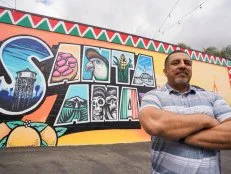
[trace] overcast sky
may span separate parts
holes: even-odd
[[[53,17],[87,24],[124,32],[154,39],[174,44],[182,42],[196,50],[201,50],[210,46],[214,46],[220,49],[230,44],[231,44],[231,0],[16,0],[16,9]],[[15,7],[15,0],[0,0],[0,6]]]

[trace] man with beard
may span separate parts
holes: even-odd
[[[152,173],[185,174],[217,174],[221,173],[220,168],[220,155],[219,150],[224,149],[231,149],[231,108],[224,100],[224,99],[212,92],[193,86],[189,84],[192,74],[192,62],[188,54],[179,50],[173,52],[166,57],[165,62],[165,67],[163,71],[167,79],[167,83],[160,89],[150,91],[144,95],[139,114],[140,122],[146,132],[152,136]]]
[[[107,107],[106,108],[106,112],[105,119],[110,120],[116,120],[117,118],[117,93],[116,89],[110,88],[108,88],[106,95],[106,103]]]

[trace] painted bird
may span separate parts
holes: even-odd
[[[85,71],[92,71],[92,73],[93,75],[96,80],[107,81],[108,79],[109,63],[107,59],[98,53],[95,49],[90,48],[88,49],[87,49],[85,54],[89,61],[86,65],[85,69],[87,70]]]

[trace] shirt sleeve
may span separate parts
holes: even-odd
[[[215,99],[213,109],[215,117],[221,122],[223,122],[225,120],[229,118],[231,118],[231,108],[223,98],[217,95],[216,94]]]
[[[140,112],[143,108],[150,106],[160,109],[162,108],[161,103],[157,95],[157,92],[155,91],[149,91],[151,92],[147,92],[142,99],[141,103],[141,107],[139,109]]]

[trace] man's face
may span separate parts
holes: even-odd
[[[192,74],[192,62],[189,56],[185,53],[184,53],[178,52],[180,53],[175,53],[170,56],[168,60],[167,65],[164,70],[164,72],[168,80],[168,82],[169,84],[174,86],[183,85],[187,85],[189,82],[191,78]]]

